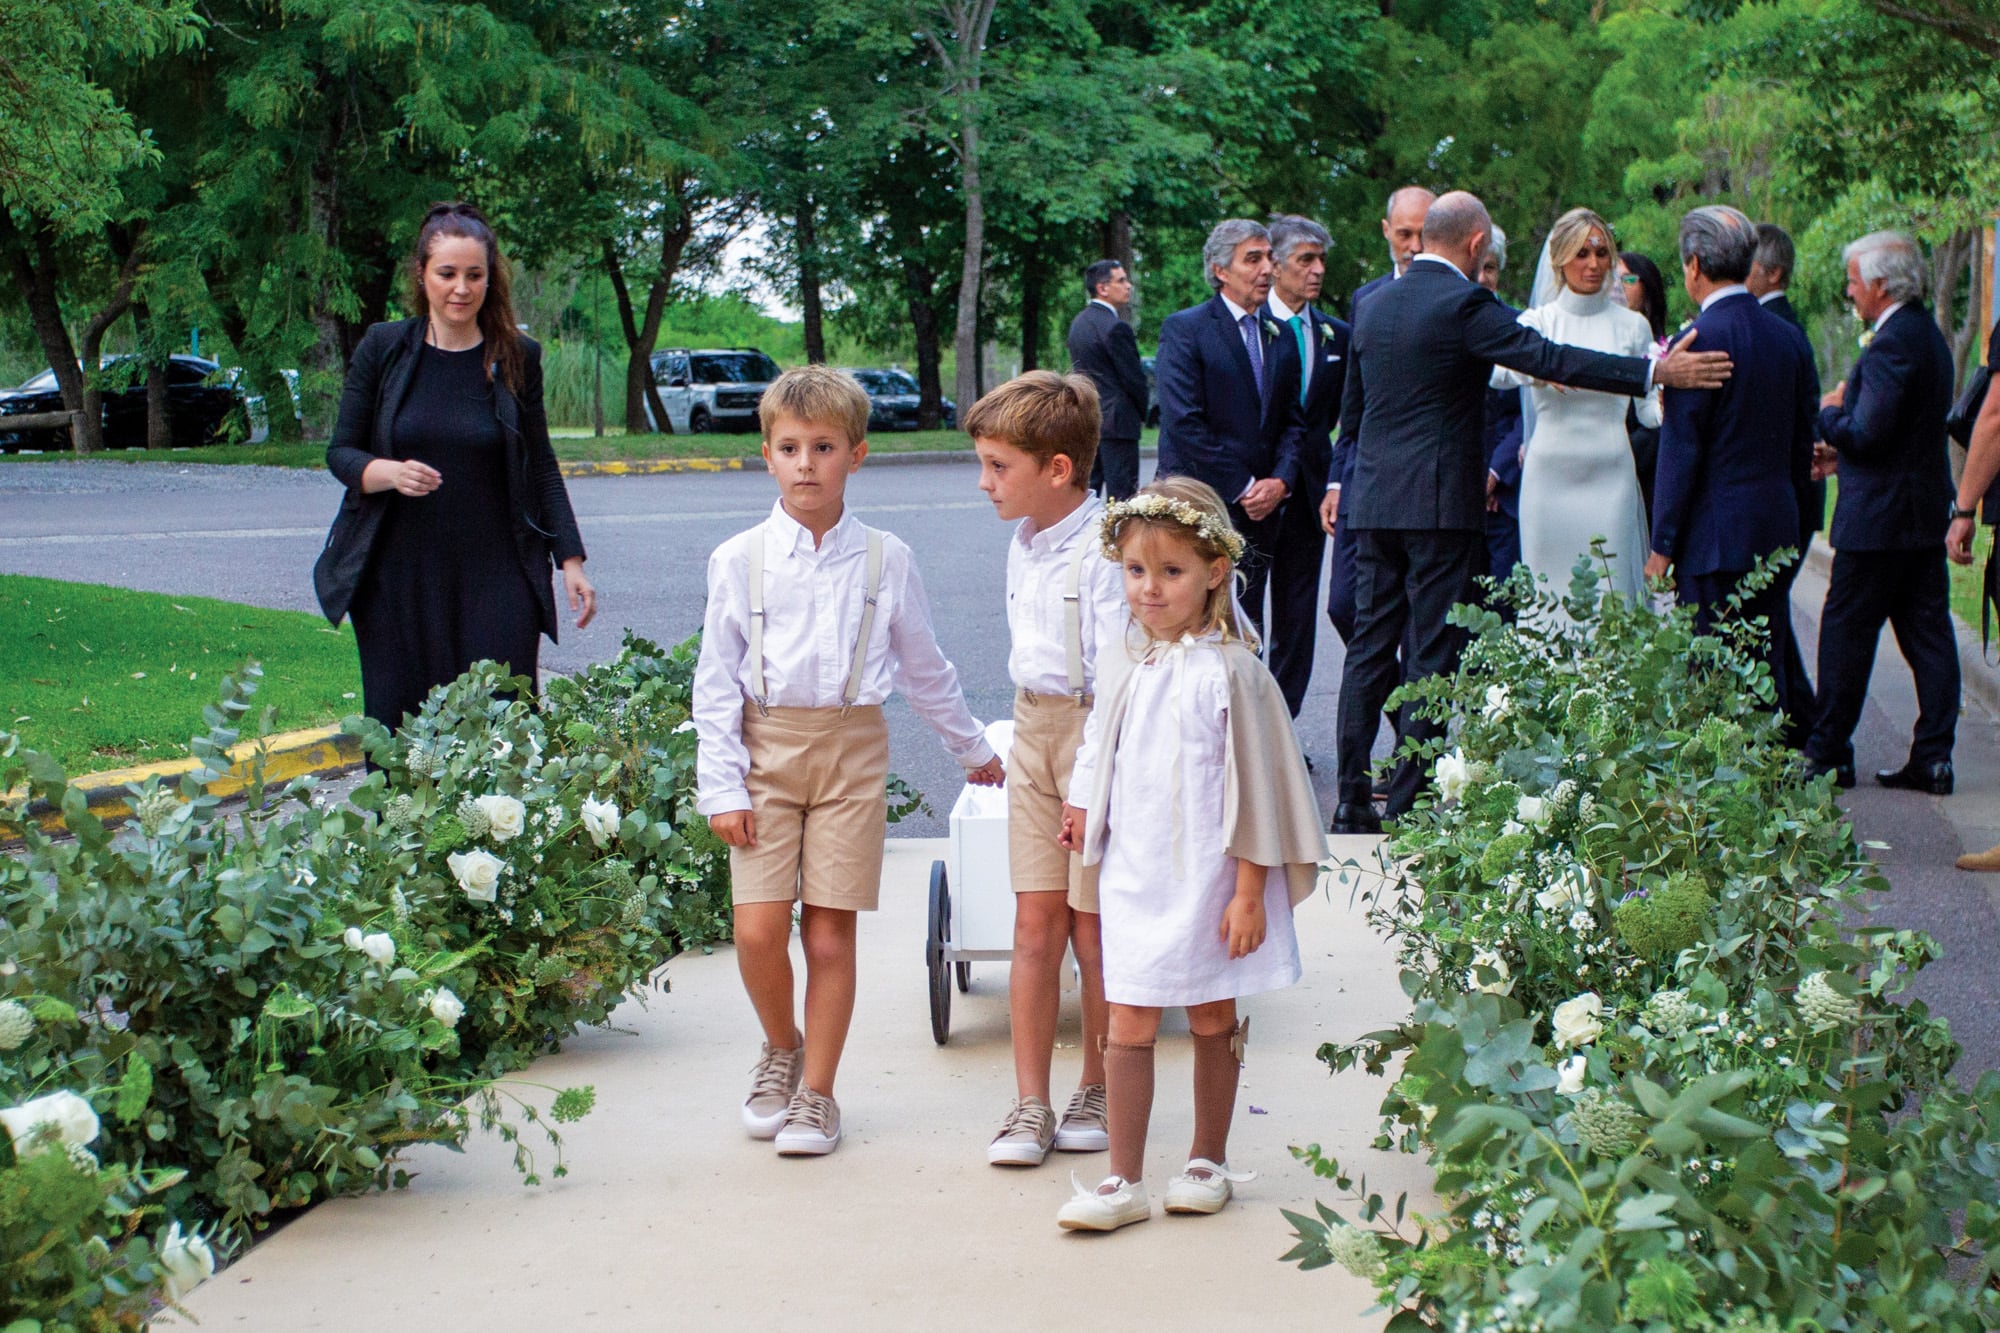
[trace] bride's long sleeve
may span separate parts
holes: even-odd
[[[1496,364],[1493,368],[1488,385],[1493,389],[1528,388],[1536,384],[1533,377]],[[1517,323],[1535,330],[1545,337],[1550,336],[1539,317],[1540,309],[1522,312],[1517,318]]]
[[[1662,388],[1656,384],[1648,394],[1634,399],[1635,417],[1640,426],[1652,429],[1660,428],[1663,419]],[[1627,354],[1642,357],[1649,356],[1654,350],[1648,327],[1636,340]]]

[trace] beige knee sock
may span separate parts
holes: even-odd
[[[1190,1158],[1204,1158],[1219,1165],[1225,1163],[1241,1065],[1233,1047],[1236,1028],[1214,1035],[1193,1035],[1194,1134]]]
[[[1129,1044],[1106,1042],[1105,1065],[1110,1172],[1133,1183],[1142,1180],[1145,1145],[1154,1092],[1155,1043]]]

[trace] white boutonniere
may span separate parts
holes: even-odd
[[[1863,350],[1867,349],[1875,337],[1875,331],[1873,327],[1863,328],[1857,339],[1858,347]]]
[[[1275,341],[1280,335],[1280,327],[1277,322],[1268,315],[1264,315],[1261,320],[1261,324],[1264,336],[1266,342]]]

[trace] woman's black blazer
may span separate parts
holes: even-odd
[[[428,321],[421,317],[370,326],[352,357],[327,458],[328,468],[348,489],[314,570],[315,589],[324,613],[336,626],[347,614],[394,492],[363,494],[362,473],[369,461],[393,457],[393,422],[407,396]],[[547,571],[586,552],[547,431],[540,347],[524,337],[525,386],[518,398],[496,375],[493,400],[506,454],[506,479],[514,541],[539,603],[542,628],[552,641],[557,637],[557,608]]]

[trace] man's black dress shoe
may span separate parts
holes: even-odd
[[[1876,776],[1878,783],[1885,787],[1920,791],[1939,796],[1951,795],[1954,788],[1954,771],[1951,761],[1940,761],[1926,764],[1911,763],[1900,769],[1877,771]]]
[[[1329,832],[1338,835],[1372,835],[1382,833],[1381,820],[1371,803],[1357,803],[1343,802],[1337,805]]]
[[[1830,772],[1834,774],[1834,781],[1836,788],[1845,790],[1854,787],[1857,781],[1855,769],[1851,763],[1843,765],[1831,765],[1808,756],[1805,760],[1808,778],[1814,780]]]

